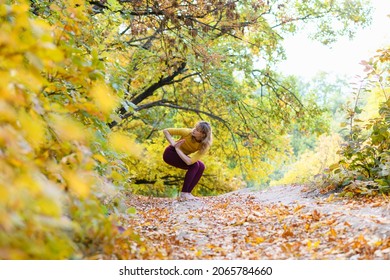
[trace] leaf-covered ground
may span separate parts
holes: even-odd
[[[124,234],[133,239],[140,235],[139,243],[133,248],[140,258],[155,259],[390,259],[390,197],[384,197],[353,199],[339,198],[335,196],[315,196],[303,191],[302,186],[276,187],[263,191],[258,191],[247,189],[215,197],[203,197],[196,201],[181,202],[171,198],[151,198],[131,195],[126,202],[137,209],[136,215],[123,217]]]

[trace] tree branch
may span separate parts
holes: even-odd
[[[167,175],[159,178],[149,180],[147,179],[137,179],[133,182],[136,184],[155,184],[157,181],[162,179],[164,181],[164,185],[173,185],[182,184],[182,182],[184,178],[184,176],[177,176],[171,175]],[[203,177],[215,178],[216,176],[217,175],[212,175],[204,174]]]
[[[135,112],[159,106],[160,107],[168,107],[176,109],[195,112],[195,113],[200,114],[206,115],[211,118],[219,121],[223,123],[227,122],[222,118],[211,113],[201,110],[188,107],[181,106],[174,103],[165,99],[164,99],[138,106],[133,112],[129,112],[122,116],[123,120],[128,118],[134,114],[134,113]]]
[[[153,84],[142,93],[136,97],[131,100],[131,102],[137,105],[145,99],[151,96],[158,89],[166,85],[173,83],[174,78],[180,74],[185,72],[186,62],[182,62],[180,66],[178,68],[172,75],[162,78],[157,82]]]
[[[153,84],[140,94],[135,97],[131,100],[132,103],[136,105],[138,104],[147,98],[153,95],[153,94],[157,89],[161,88],[166,85],[172,84],[178,82],[180,82],[189,77],[199,74],[200,73],[194,73],[177,80],[174,80],[175,77],[184,72],[185,72],[186,62],[182,62],[182,63],[178,69],[171,75],[164,78],[159,78],[161,79],[157,82]],[[126,108],[127,107],[123,106],[118,109],[118,111],[120,116],[122,120],[126,119],[127,118],[133,114],[132,112],[127,112]],[[110,128],[114,127],[119,124],[117,123],[119,122],[114,121],[108,124]],[[143,106],[138,107],[143,109]],[[140,109],[136,109],[137,112]]]

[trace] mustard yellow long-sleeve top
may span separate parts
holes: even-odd
[[[190,155],[191,161],[192,164],[198,161],[205,153],[206,155],[206,151],[202,153],[202,152],[199,151],[200,147],[200,143],[195,140],[192,136],[191,131],[192,133],[192,129],[188,128],[170,128],[166,129],[172,136],[177,135],[181,137],[179,140],[184,139],[185,141],[181,146],[180,148],[183,152],[186,155]]]

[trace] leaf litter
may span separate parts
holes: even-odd
[[[390,259],[390,219],[389,197],[380,197],[353,199],[342,198],[335,196],[316,196],[304,191],[304,186],[278,186],[263,191],[246,189],[214,197],[202,197],[194,201],[180,202],[172,198],[159,198],[129,195],[126,202],[129,207],[135,207],[136,214],[123,217],[124,234],[133,233],[141,239],[132,249],[149,253],[132,254],[129,258],[178,260],[183,259],[217,259],[222,260],[243,259],[247,260],[268,259]]]

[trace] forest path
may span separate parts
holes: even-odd
[[[181,202],[171,198],[151,198],[139,196],[130,196],[127,204],[137,209],[137,215],[126,220],[125,228],[130,228],[142,236],[148,249],[153,248],[154,252],[148,257],[159,259],[390,259],[390,202],[388,197],[353,199],[339,198],[335,196],[319,196],[306,191],[303,186],[278,186],[263,190],[245,189],[215,197],[203,197],[198,200]]]

